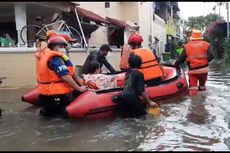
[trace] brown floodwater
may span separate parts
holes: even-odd
[[[155,121],[151,115],[149,115],[147,121],[139,121],[131,119],[124,120],[117,118],[104,119],[92,121],[88,121],[72,119],[46,119],[38,117],[38,109],[30,105],[20,101],[20,97],[30,89],[16,89],[8,90],[4,89],[0,90],[0,106],[3,110],[3,114],[0,120],[0,151],[7,151],[72,151],[80,150],[89,151],[93,150],[98,151],[117,151],[130,150],[153,151],[157,150],[162,151],[190,151],[230,150],[230,107],[229,103],[230,95],[230,73],[224,74],[217,69],[210,72],[207,84],[207,91],[200,93],[197,97],[192,99],[188,95],[168,100],[169,104],[162,105],[163,112],[159,120]]]

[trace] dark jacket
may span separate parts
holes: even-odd
[[[102,67],[104,64],[105,66],[111,73],[115,73],[116,71],[112,66],[107,60],[105,57],[106,56],[101,56],[101,55],[99,51],[94,51],[90,53],[87,58],[83,66],[83,71],[82,69],[83,74],[88,74],[89,72],[89,68],[90,64],[92,61],[96,61],[96,62],[100,63],[100,67]]]

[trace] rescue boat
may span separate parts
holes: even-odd
[[[71,104],[66,107],[66,116],[73,118],[102,118],[110,116],[114,114],[117,105],[116,98],[121,95],[123,88],[119,87],[117,88],[102,90],[92,91],[88,91],[79,95],[73,100]],[[169,99],[174,97],[180,94],[187,89],[188,85],[183,70],[179,69],[169,65],[164,65],[164,69],[167,79],[161,82],[161,84],[157,86],[146,86],[146,93],[152,100],[157,101],[165,99]],[[22,97],[22,101],[27,102],[34,105],[38,105],[38,99],[39,93],[37,87],[36,87]],[[119,76],[119,84],[122,85],[125,83],[120,80],[123,80],[125,73],[121,72],[115,75]]]
[[[33,105],[37,105],[38,107],[39,103],[38,105],[39,99],[39,93],[38,86],[35,87],[30,91],[21,97],[21,99],[24,103],[25,102],[29,103]],[[123,72],[118,72],[115,74],[106,74],[109,75],[116,75],[117,86],[120,87],[124,86],[124,77],[125,73]],[[81,81],[83,81],[82,77],[80,76],[79,76]],[[87,82],[86,83],[87,85]],[[77,94],[78,96],[78,93]]]
[[[77,118],[100,118],[113,115],[115,108],[116,110],[116,105],[117,105],[114,99],[114,98],[122,93],[122,88],[113,88],[115,89],[102,90],[93,92],[89,91],[85,93],[84,93],[74,100],[70,105],[66,107],[66,114],[68,117]],[[165,72],[168,78],[168,79],[164,81],[158,86],[150,86],[146,87],[146,92],[148,96],[152,99],[156,101],[166,99],[172,98],[183,92],[183,91],[187,89],[187,83],[184,72],[172,67],[164,67]]]

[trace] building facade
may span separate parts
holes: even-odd
[[[79,23],[76,19],[76,12],[79,16],[81,25],[85,31],[83,32],[90,31],[85,33],[87,40],[90,46],[95,46],[97,47],[104,43],[108,43],[115,48],[111,55],[110,61],[117,69],[119,65],[118,62],[120,59],[120,53],[115,51],[120,51],[122,45],[126,42],[128,37],[131,33],[138,32],[142,35],[144,40],[143,47],[147,47],[156,50],[158,57],[164,51],[164,47],[166,43],[166,24],[164,20],[155,14],[155,2],[109,2],[109,4],[106,2],[80,2],[80,3],[75,12],[74,12],[76,5],[71,2],[55,2],[55,4],[51,2],[4,2],[4,4],[0,5],[0,18],[1,16],[0,25],[5,25],[5,33],[9,33],[12,39],[18,39],[18,46],[8,48],[6,47],[0,48],[0,62],[2,63],[0,66],[0,77],[8,77],[4,82],[0,88],[15,88],[36,85],[36,70],[34,53],[37,49],[34,47],[29,48],[20,41],[19,33],[20,33],[22,27],[28,24],[39,24],[36,20],[36,16],[44,16],[46,25],[51,22],[55,13],[59,13],[65,18],[72,18],[66,23],[77,29],[79,28]],[[70,57],[72,61],[75,65],[82,65],[87,55],[85,48],[79,48],[71,52]],[[15,33],[10,34],[11,30]],[[3,31],[3,26],[0,31]],[[62,12],[68,12],[65,14]]]
[[[155,13],[155,3],[153,2],[110,2],[110,4],[109,8],[105,8],[105,2],[81,2],[79,7],[82,8],[89,10],[99,15],[104,18],[109,17],[120,21],[121,22],[130,23],[139,27],[137,31],[142,35],[144,40],[143,45],[143,47],[149,47],[152,49],[160,50],[157,53],[163,52],[161,51],[164,50],[164,46],[166,42],[166,24],[163,19],[162,19],[158,16]],[[107,27],[103,27],[101,26],[96,31],[91,34],[91,37],[89,41],[89,44],[95,45],[99,45],[102,43],[107,43],[108,41],[108,31]],[[134,30],[130,33],[135,32]],[[125,32],[128,33],[128,31]]]

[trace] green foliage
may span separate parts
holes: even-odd
[[[223,55],[223,62],[226,64],[230,62],[230,52],[229,54],[230,48],[229,50],[230,47],[229,40],[226,38],[222,44],[224,50]]]
[[[217,58],[223,58],[224,60],[224,62],[228,62],[229,59],[230,61],[230,56],[228,50],[227,52],[228,46],[227,40],[223,37],[223,31],[216,26],[217,24],[226,22],[227,21],[223,20],[223,17],[216,14],[211,13],[205,16],[189,17],[188,20],[187,25],[188,27],[193,29],[194,28],[203,31],[205,28],[205,31],[203,35],[205,41],[206,41],[212,44],[214,50]]]
[[[220,27],[216,25],[220,23],[224,23],[227,21],[223,20],[216,20],[218,21],[214,21],[207,26],[203,36],[204,36],[204,40],[212,44],[217,58],[221,58],[223,57],[224,49],[225,51],[223,43],[225,40],[223,36],[223,32],[222,29],[218,28]]]
[[[218,20],[223,19],[223,17],[216,14],[211,13],[205,16],[201,15],[203,16],[198,16],[194,17],[194,16],[189,17],[187,23],[187,27],[188,27],[192,29],[194,29],[192,28],[197,29],[203,31],[205,28],[207,26],[214,21]]]

